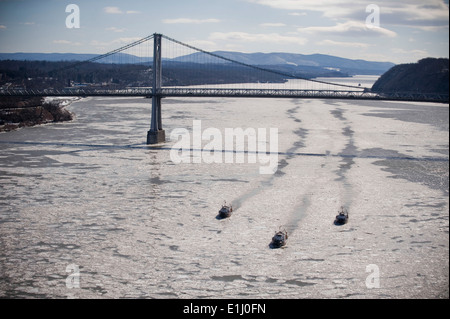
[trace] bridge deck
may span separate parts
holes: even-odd
[[[190,87],[182,88],[178,87],[176,88],[161,88],[154,94],[152,88],[133,88],[110,90],[112,89],[86,88],[46,89],[41,90],[31,89],[22,89],[0,90],[0,96],[80,96],[84,97],[91,96],[136,96],[151,97],[155,95],[163,97],[237,97],[242,98],[246,97],[279,98],[309,98],[332,99],[350,99],[373,100],[386,100],[419,101],[438,102],[449,103],[449,95],[438,94],[402,93],[383,94],[368,92],[361,90],[303,90],[281,89],[246,89],[232,88],[228,89],[222,88],[194,88]]]

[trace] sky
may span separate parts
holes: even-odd
[[[154,33],[160,33],[207,51],[236,51],[249,53],[258,52],[282,52],[308,54],[327,54],[345,58],[398,63],[412,63],[426,57],[449,57],[449,0],[251,0],[38,0],[0,0],[0,53],[24,52],[47,53],[87,53],[102,54]],[[78,20],[74,18],[75,11],[65,9],[72,3],[79,8]],[[73,23],[79,20],[79,27]]]

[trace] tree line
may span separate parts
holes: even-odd
[[[66,62],[1,60],[0,65],[0,86],[18,87],[36,89],[53,88],[58,89],[73,85],[100,85],[111,88],[142,87],[152,87],[152,67],[149,63],[133,64],[112,64],[88,62],[82,63]],[[164,86],[180,86],[210,84],[253,83],[261,82],[282,83],[288,79],[290,74],[295,77],[310,78],[318,76],[343,76],[343,74],[332,70],[304,69],[287,65],[263,66],[276,72],[267,72],[239,65],[232,65],[227,63],[213,64],[203,64],[184,62],[175,62],[163,61],[163,67],[162,78]]]

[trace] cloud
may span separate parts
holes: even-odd
[[[263,23],[261,24],[260,25],[260,26],[265,27],[283,27],[287,25],[283,23]]]
[[[353,9],[359,5],[355,5],[355,0],[323,0],[319,1],[315,0],[300,0],[302,1],[294,0],[246,0],[249,2],[267,6],[277,9],[282,9],[296,11],[318,11],[323,12],[324,16],[329,17],[336,17],[344,15],[349,14],[355,10]]]
[[[445,29],[449,29],[449,25],[447,23],[447,25],[429,26],[422,26],[418,25],[414,26],[416,28],[425,31],[435,32],[440,31]]]
[[[353,0],[323,0],[319,1],[315,0],[245,0],[249,2],[270,7],[276,9],[282,9],[292,11],[292,15],[299,11],[310,11],[321,12],[323,17],[340,20],[351,21],[364,21],[370,13],[365,11],[368,5],[375,3],[380,10],[380,18],[382,25],[388,26],[393,25],[414,27],[423,29],[433,31],[433,27],[441,26],[442,27],[448,26],[449,22],[449,5],[442,0],[407,0],[403,1],[381,0],[374,1],[372,0],[363,0],[356,2]]]
[[[118,28],[114,27],[113,27],[106,28],[106,31],[110,31],[118,33],[123,32],[127,29],[123,28]]]
[[[291,12],[293,13],[289,13],[288,15],[295,16],[305,16],[308,14],[304,12]]]
[[[407,50],[400,48],[393,48],[391,51],[396,54],[406,54],[410,55],[411,54],[415,56],[425,57],[429,56],[429,55],[428,51],[424,50],[418,50],[420,49],[412,50]]]
[[[105,13],[110,14],[138,14],[142,13],[140,11],[132,10],[122,11],[119,7],[115,7],[109,6],[111,7],[104,7],[103,10]]]
[[[0,25],[0,30],[3,30],[7,28],[5,25]]]
[[[371,46],[373,45],[365,43],[357,42],[345,42],[330,40],[325,40],[323,41],[318,42],[315,44],[322,45],[331,46],[335,47],[336,46],[340,46],[348,48],[358,48],[363,49]]]
[[[163,19],[162,22],[166,24],[194,24],[213,23],[218,23],[221,21],[218,19],[198,19],[182,18],[178,18],[176,19]]]
[[[221,32],[214,32],[208,37],[212,40],[229,41],[248,42],[273,43],[295,44],[304,45],[307,41],[307,39],[293,36],[284,36],[276,33],[254,34],[247,33],[243,32],[229,32],[225,33]]]
[[[106,7],[103,9],[105,13],[110,14],[122,14],[123,12],[117,7]]]
[[[449,13],[448,5],[444,4],[441,0],[423,0],[419,2],[418,0],[408,0],[410,1],[397,5],[399,6],[380,6],[380,15],[381,23],[383,24],[395,26],[405,26],[420,29],[426,31],[434,31],[447,28],[448,30],[449,20]]]
[[[321,34],[341,36],[359,37],[376,36],[396,37],[398,35],[396,33],[390,30],[380,27],[373,27],[371,28],[366,25],[365,22],[351,21],[343,23],[339,23],[333,26],[315,27],[298,28],[297,30],[301,33]]]

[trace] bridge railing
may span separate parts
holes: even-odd
[[[275,97],[279,96],[294,97],[316,96],[329,97],[333,96],[337,97],[354,96],[376,96],[376,94],[359,91],[327,90],[308,90],[286,89],[257,89],[235,88],[193,88],[189,87],[181,88],[180,87],[170,88],[165,87],[156,91],[156,95],[165,97],[176,96],[228,96],[232,97],[261,96],[261,97],[268,96]],[[152,88],[140,88],[112,89],[88,88],[45,89],[18,89],[0,90],[0,96],[111,96],[115,96],[119,95],[128,96],[153,96]]]
[[[0,90],[0,96],[79,96],[83,97],[92,96],[153,96],[152,88],[136,88],[118,89],[110,90],[112,89],[84,88],[67,88],[63,89],[20,89]]]
[[[220,97],[289,97],[293,98],[308,97],[338,98],[359,97],[376,97],[376,94],[365,92],[358,90],[351,90],[347,91],[339,90],[315,90],[309,89],[305,90],[291,89],[263,89],[241,88],[182,88],[177,87],[177,88],[162,88],[159,93],[163,96],[197,96]]]
[[[177,87],[171,88],[167,86],[156,91],[156,96],[167,97],[175,96],[184,97],[253,97],[306,98],[341,99],[362,99],[385,100],[415,101],[436,102],[441,102],[448,103],[449,99],[449,94],[438,94],[409,92],[379,93],[357,90],[308,90],[286,89],[265,89],[225,88]],[[138,87],[136,88],[115,89],[87,88],[44,89],[14,89],[0,90],[0,96],[79,96],[83,97],[92,96],[137,96],[150,97],[154,95],[152,88],[146,88]]]

